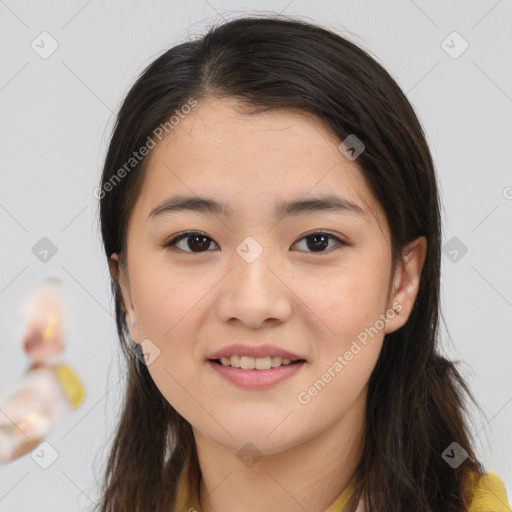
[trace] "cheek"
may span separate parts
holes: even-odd
[[[171,364],[169,360],[169,354],[163,354],[148,366],[148,371],[156,386],[169,404],[181,415],[187,419],[200,417],[205,411],[195,410],[199,403],[194,397],[201,396],[194,387],[193,380],[182,371],[187,369],[182,365]],[[177,354],[175,358],[180,358]]]
[[[213,285],[205,278],[193,277],[183,272],[172,272],[162,266],[154,266],[151,272],[146,272],[133,280],[132,289],[140,339],[150,339],[159,349],[159,356],[149,365],[148,369],[159,389],[172,404],[179,402],[185,390],[196,384],[194,375],[197,371],[196,342],[199,330],[208,306],[208,291]]]
[[[319,334],[317,341],[317,358],[311,369],[319,381],[318,386],[324,396],[317,401],[317,407],[328,403],[330,399],[352,401],[361,391],[366,384],[379,356],[384,336],[385,322],[381,319],[386,307],[387,282],[384,269],[373,268],[361,258],[361,264],[335,270],[329,280],[329,284],[317,287],[312,279],[309,286],[302,289],[305,294],[309,288],[307,302],[314,314],[310,314],[311,323],[316,323],[315,333]],[[311,389],[313,394],[318,391]]]
[[[132,281],[132,290],[134,305],[137,315],[137,320],[141,334],[148,338],[158,340],[164,343],[179,327],[184,318],[190,314],[194,314],[194,309],[202,297],[207,291],[207,285],[199,279],[185,279],[183,273],[170,272],[168,268],[155,267],[151,272],[145,272]]]
[[[376,320],[363,309],[347,302],[346,309],[337,315],[337,324],[333,318],[330,324],[335,326],[334,332],[318,340],[318,358],[313,362],[307,382],[303,382],[301,393],[297,397],[298,402],[309,409],[309,413],[316,417],[323,417],[327,422],[334,421],[344,411],[349,410],[364,390],[379,357],[384,336],[383,329],[375,329]],[[379,314],[376,309],[377,320]]]
[[[161,344],[162,349],[159,357],[148,366],[148,370],[156,386],[169,404],[184,418],[193,426],[203,432],[208,432],[217,437],[221,438],[227,434],[223,424],[229,425],[232,420],[230,418],[233,413],[233,406],[218,390],[205,385],[203,378],[203,362],[197,363],[194,353],[195,346],[193,339],[198,328],[191,323],[187,323],[188,316],[176,326]],[[229,442],[228,438],[223,442]],[[245,417],[242,422],[246,421]]]
[[[374,324],[386,307],[387,282],[383,273],[374,272],[363,265],[359,268],[341,268],[334,271],[320,284],[314,279],[303,282],[298,293],[310,310],[311,314],[319,319],[324,326],[326,335],[335,339],[337,344],[341,341],[346,340],[348,336],[355,336],[362,330]]]

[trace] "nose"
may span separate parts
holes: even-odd
[[[267,323],[279,323],[284,322],[290,317],[292,308],[292,297],[293,293],[287,285],[285,277],[276,264],[268,256],[270,251],[266,250],[255,260],[251,262],[246,261],[235,252],[233,259],[233,267],[222,283],[220,288],[219,301],[217,310],[219,316],[223,321],[231,323],[240,323],[250,328],[255,329],[260,327]]]

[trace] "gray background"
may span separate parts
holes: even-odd
[[[0,469],[0,511],[71,512],[81,510],[98,499],[96,476],[104,459],[122,389],[108,270],[100,243],[97,202],[92,192],[98,183],[108,138],[121,100],[141,70],[161,52],[215,21],[252,12],[273,11],[306,17],[338,32],[370,51],[396,79],[415,108],[428,137],[437,168],[443,203],[443,242],[449,244],[443,254],[442,298],[447,327],[441,333],[446,354],[465,363],[460,367],[488,418],[474,414],[472,433],[487,469],[499,473],[510,495],[512,487],[512,389],[510,371],[512,348],[512,176],[511,161],[512,67],[512,1],[394,1],[210,1],[30,1],[0,0],[0,404],[9,396],[28,364],[19,344],[23,329],[21,307],[30,290],[45,276],[54,273],[62,277],[69,306],[69,343],[65,358],[83,380],[88,394],[80,407],[67,416],[47,440],[58,452],[58,459],[45,471],[29,455]],[[55,52],[44,60],[30,45],[45,30],[59,45]],[[48,237],[59,250],[47,263],[39,260],[31,250],[42,237]],[[459,55],[466,40],[470,47]],[[50,50],[50,39],[45,39],[45,48]]]

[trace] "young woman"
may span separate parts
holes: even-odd
[[[118,333],[127,363],[127,391],[106,471],[101,506],[101,512],[196,511],[208,512],[299,511],[453,512],[509,509],[503,484],[496,473],[486,473],[476,456],[467,424],[464,393],[473,398],[454,365],[439,354],[438,339],[441,234],[438,191],[432,159],[422,129],[412,107],[393,79],[372,57],[351,42],[323,28],[285,17],[257,17],[233,20],[210,30],[206,37],[171,48],[149,65],[128,93],[117,119],[98,191],[102,236],[112,278]]]

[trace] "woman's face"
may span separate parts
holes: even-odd
[[[204,99],[172,129],[171,135],[152,150],[145,180],[131,216],[127,233],[127,267],[120,276],[124,302],[132,321],[131,336],[148,354],[148,371],[169,403],[201,434],[236,451],[251,442],[261,453],[274,453],[298,445],[341,423],[344,417],[363,417],[367,381],[376,363],[384,336],[404,324],[413,305],[422,262],[411,275],[401,271],[391,277],[391,250],[388,225],[382,208],[372,195],[355,161],[349,160],[338,148],[339,141],[314,117],[286,110],[249,115],[236,111],[239,104],[234,99]],[[210,360],[213,354],[233,344],[245,345],[231,352],[241,356],[253,354],[249,349],[269,344],[276,352],[287,351],[306,361],[265,370],[225,368]],[[158,208],[177,195],[223,203],[225,212],[201,208]],[[355,205],[349,208],[283,207],[289,203],[324,199],[328,196]],[[184,237],[168,248],[164,244],[189,231],[201,236]],[[263,368],[270,363],[264,358],[255,362]],[[253,361],[244,357],[244,365]]]

